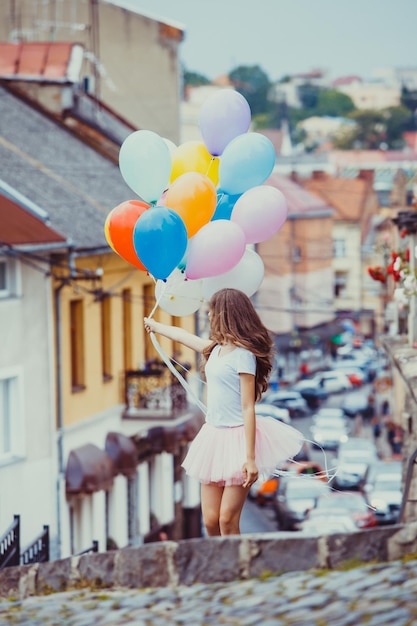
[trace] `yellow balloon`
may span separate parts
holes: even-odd
[[[108,215],[105,221],[104,228],[104,232],[107,242],[114,252],[116,252],[116,251],[110,236],[109,227],[110,220],[114,210],[114,208]]]
[[[171,183],[184,173],[193,172],[197,172],[205,175],[217,186],[219,179],[219,165],[220,161],[218,157],[213,157],[208,151],[204,143],[197,141],[189,141],[180,145],[173,151],[172,158],[172,167],[170,181]]]

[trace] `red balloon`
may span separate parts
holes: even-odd
[[[147,272],[146,268],[139,259],[135,251],[133,243],[133,229],[138,219],[151,205],[145,202],[137,200],[130,200],[122,203],[113,209],[108,217],[108,234],[110,238],[113,249],[118,255],[131,264],[141,270]]]

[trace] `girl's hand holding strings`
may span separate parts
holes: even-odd
[[[251,460],[244,464],[242,469],[245,479],[244,484],[243,482],[243,487],[249,487],[257,481],[259,475],[257,467],[255,461]]]
[[[145,317],[144,319],[144,323],[145,329],[148,333],[153,332],[155,332],[156,326],[156,322],[153,320],[149,318]]]

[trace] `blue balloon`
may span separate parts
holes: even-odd
[[[158,279],[165,280],[177,266],[183,258],[187,248],[188,238],[187,229],[180,215],[171,209],[161,206],[155,206],[144,212],[138,219],[133,230],[133,244],[138,257],[151,275]]]
[[[259,133],[252,132],[240,135],[231,141],[226,147],[220,160],[219,173],[219,186],[222,190],[231,195],[243,193],[252,187],[260,185],[265,182],[272,172],[275,164],[275,150],[271,141],[265,136]]]
[[[221,190],[217,191],[217,202],[216,209],[211,221],[222,219],[230,220],[231,214],[234,206],[241,194],[234,195],[230,195],[226,193]]]

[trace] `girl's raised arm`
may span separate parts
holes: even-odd
[[[183,345],[197,352],[201,352],[212,343],[210,340],[202,338],[185,330],[185,329],[174,326],[170,326],[145,317],[144,319],[145,329],[149,332],[157,333]]]

